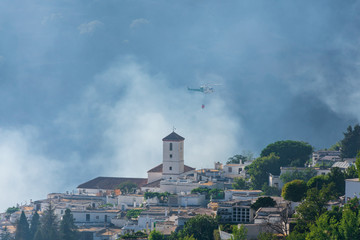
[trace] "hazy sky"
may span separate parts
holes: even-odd
[[[146,171],[162,162],[162,139],[175,127],[177,133],[185,138],[185,164],[198,168],[211,167],[215,161],[225,162],[227,158],[245,151],[253,151],[257,156],[268,143],[286,139],[307,141],[317,149],[329,147],[341,139],[348,125],[358,123],[360,96],[359,84],[360,66],[360,1],[289,1],[285,0],[241,1],[100,0],[17,1],[1,0],[0,5],[0,138],[0,211],[21,202],[45,198],[47,193],[71,191],[78,185],[98,176],[125,177],[146,177]],[[206,83],[216,83],[215,92],[208,95],[187,91],[187,87],[196,87]]]

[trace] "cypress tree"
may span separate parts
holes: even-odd
[[[63,240],[77,240],[78,238],[78,234],[76,225],[74,223],[74,219],[70,209],[66,209],[65,213],[60,224],[60,239]]]
[[[30,240],[30,234],[29,225],[26,217],[24,211],[22,211],[20,218],[20,219],[17,224],[15,238],[15,240]]]
[[[44,214],[41,220],[41,230],[40,228],[42,239],[47,240],[57,240],[59,239],[58,224],[57,218],[54,212],[54,209],[51,204],[48,207],[44,212]]]
[[[33,240],[35,236],[36,233],[40,227],[40,217],[38,213],[36,212],[38,211],[36,211],[33,216],[31,221],[30,228],[30,234],[31,238],[29,239]]]

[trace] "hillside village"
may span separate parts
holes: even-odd
[[[16,226],[23,211],[30,224],[36,211],[41,216],[49,207],[53,208],[58,220],[62,219],[67,209],[70,209],[79,233],[79,239],[87,240],[124,239],[133,237],[140,232],[145,234],[137,239],[146,239],[145,236],[156,230],[168,238],[183,228],[190,219],[200,215],[206,215],[216,219],[220,225],[213,239],[231,239],[232,230],[227,226],[232,225],[238,226],[246,235],[246,239],[270,239],[265,237],[270,235],[282,239],[289,235],[296,227],[299,216],[305,216],[298,207],[303,203],[310,203],[309,184],[314,184],[317,195],[326,194],[325,181],[340,176],[340,181],[335,181],[333,193],[340,185],[340,190],[325,201],[319,212],[342,207],[360,194],[360,184],[355,167],[356,158],[343,158],[340,150],[330,150],[312,151],[306,156],[312,159],[301,166],[280,166],[280,172],[263,170],[260,174],[267,176],[265,185],[257,188],[251,187],[251,182],[255,182],[254,176],[256,161],[275,159],[281,161],[274,155],[262,156],[258,160],[235,156],[226,163],[215,162],[213,168],[199,170],[187,165],[184,158],[185,138],[173,131],[162,139],[163,149],[163,159],[155,166],[147,171],[147,178],[98,177],[78,185],[76,193],[49,193],[46,199],[36,200],[24,205],[9,208],[7,213],[1,213],[1,236],[15,236]],[[300,181],[305,182],[305,191],[300,188]],[[313,218],[312,223],[316,224],[317,219]],[[292,187],[296,190],[287,192]],[[346,175],[353,178],[346,179]],[[323,183],[323,188],[318,186]]]

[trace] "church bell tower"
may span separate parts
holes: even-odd
[[[184,142],[185,138],[182,137],[173,131],[173,132],[164,138],[162,139],[163,143],[163,169],[162,178],[165,179],[172,179],[176,180],[180,175],[180,174],[184,173]]]

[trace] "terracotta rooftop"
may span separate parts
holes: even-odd
[[[186,139],[176,133],[174,132],[172,132],[172,133],[162,139],[164,141],[183,141]]]
[[[120,184],[124,182],[130,182],[134,183],[139,187],[141,187],[147,184],[147,178],[127,178],[107,177],[98,177],[89,181],[79,185],[77,188],[99,189],[113,190]]]
[[[159,164],[159,165],[147,171],[149,172],[147,173],[152,172],[162,173],[163,169],[163,164]],[[185,165],[184,166],[184,172],[186,172],[191,171],[196,169],[189,166]]]

